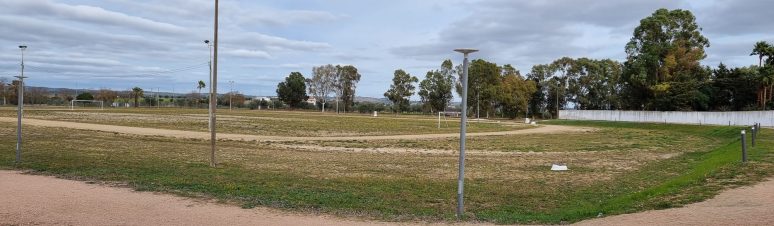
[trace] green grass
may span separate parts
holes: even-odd
[[[454,221],[457,154],[387,153],[312,150],[262,143],[229,141],[220,143],[218,157],[221,163],[216,169],[207,166],[208,141],[124,135],[110,133],[52,128],[26,127],[23,164],[13,165],[13,152],[15,141],[12,137],[0,141],[0,168],[30,170],[35,173],[55,175],[67,178],[125,185],[144,191],[160,191],[186,196],[212,198],[244,207],[267,206],[305,212],[318,212],[391,221],[416,220],[439,221]],[[518,149],[498,154],[472,154],[468,156],[466,188],[466,219],[502,223],[566,223],[594,217],[601,212],[607,215],[673,207],[709,198],[724,188],[753,183],[769,176],[774,168],[773,140],[774,132],[764,129],[758,146],[750,149],[750,163],[740,165],[738,127],[729,127],[566,121],[554,121],[549,123],[600,128],[597,133],[585,133],[569,139],[539,137],[546,145],[534,155]],[[617,147],[613,150],[590,152],[585,149],[595,145],[625,141],[652,148],[635,148]],[[550,162],[567,160],[571,170],[567,172],[549,172]],[[13,123],[0,123],[0,134],[14,134]],[[631,168],[610,167],[606,162],[632,164]],[[680,153],[675,157],[664,159],[656,157],[665,153]],[[547,154],[562,146],[573,150]]]

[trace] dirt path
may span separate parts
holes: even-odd
[[[345,225],[429,225],[421,222],[407,223],[397,223],[375,222],[339,218],[330,216],[292,213],[265,208],[244,209],[234,206],[149,192],[136,192],[126,188],[113,187],[55,178],[47,176],[28,175],[15,171],[0,171],[0,197],[2,201],[0,208],[0,225]],[[622,215],[584,221],[576,225],[774,225],[774,179],[750,187],[745,187],[725,191],[713,199],[679,208]],[[457,225],[475,225],[469,223]]]
[[[26,125],[48,127],[54,127],[111,132],[127,134],[171,137],[180,138],[209,139],[211,135],[207,132],[203,132],[163,129],[109,125],[59,121],[32,119],[24,119],[22,124]],[[458,133],[436,134],[404,135],[368,136],[319,137],[294,137],[272,136],[218,133],[217,139],[251,141],[331,141],[354,140],[395,140],[418,139],[449,138],[459,137]],[[572,132],[582,132],[594,130],[589,128],[551,125],[542,125],[537,128],[508,131],[469,133],[466,135],[471,137],[480,136],[490,136],[524,134],[553,133]],[[0,122],[16,122],[17,118],[4,117],[0,117]]]
[[[649,211],[638,213],[620,215],[584,221],[576,225],[774,225],[774,180],[769,180],[753,186],[727,190],[712,199],[703,202],[691,204],[679,208]]]
[[[67,180],[46,176],[27,175],[14,171],[0,171],[0,225],[344,225],[393,225],[395,223],[371,222],[317,215],[291,213],[265,208],[242,209],[240,207],[149,192],[134,192],[127,188],[120,188]],[[422,225],[422,223],[405,223],[404,225]]]

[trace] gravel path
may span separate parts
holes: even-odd
[[[112,132],[127,134],[172,137],[179,138],[210,139],[210,132],[203,132],[163,129],[109,125],[59,121],[32,119],[23,119],[23,124],[27,125],[49,127],[58,127],[76,129]],[[269,136],[237,134],[218,133],[217,139],[251,141],[331,141],[354,140],[395,140],[418,139],[449,138],[459,137],[459,133],[437,134],[401,135],[371,136],[350,136],[328,137],[297,137]],[[466,133],[468,137],[481,136],[490,136],[524,134],[552,133],[573,132],[581,132],[590,131],[594,130],[590,128],[550,125],[542,125],[537,128],[508,131],[471,133]],[[16,122],[17,118],[4,117],[0,117],[0,122]]]

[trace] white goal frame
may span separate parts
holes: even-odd
[[[448,127],[448,124],[446,116],[448,114],[452,114],[456,115],[461,116],[461,112],[453,112],[439,111],[438,114],[438,127],[440,130],[441,126],[441,118],[443,114],[444,122],[446,123],[446,127]]]
[[[94,103],[100,103],[100,110],[104,110],[104,103],[103,101],[91,100],[71,100],[71,103],[70,110],[74,110],[74,103],[77,102],[82,102],[87,103],[85,102]]]

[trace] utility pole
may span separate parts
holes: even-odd
[[[462,83],[463,87],[462,94],[462,103],[460,135],[460,147],[458,180],[457,207],[456,215],[458,219],[463,217],[464,209],[463,197],[464,191],[464,178],[465,156],[466,122],[467,124],[467,100],[468,78],[468,54],[471,53],[476,52],[479,50],[471,49],[457,49],[453,50],[464,54]]]
[[[233,87],[234,81],[229,81],[230,88],[229,97],[229,111],[233,110],[232,109],[232,101],[233,91]]]
[[[559,85],[557,85],[556,92],[556,117],[558,120],[559,112]],[[562,82],[560,81],[559,81],[560,83]]]
[[[210,164],[211,168],[216,166],[215,154],[216,148],[216,111],[217,75],[217,67],[218,63],[217,59],[218,53],[218,19],[219,1],[215,0],[214,27],[214,45],[213,60],[212,81],[210,99],[210,106],[211,112],[210,116],[211,132],[211,143]]]
[[[17,88],[18,92],[17,117],[17,140],[15,162],[17,164],[21,162],[22,136],[22,118],[23,114],[24,78],[26,78],[24,75],[24,52],[28,46],[21,45],[19,47],[21,51],[21,75],[15,77],[19,78],[19,87]]]

